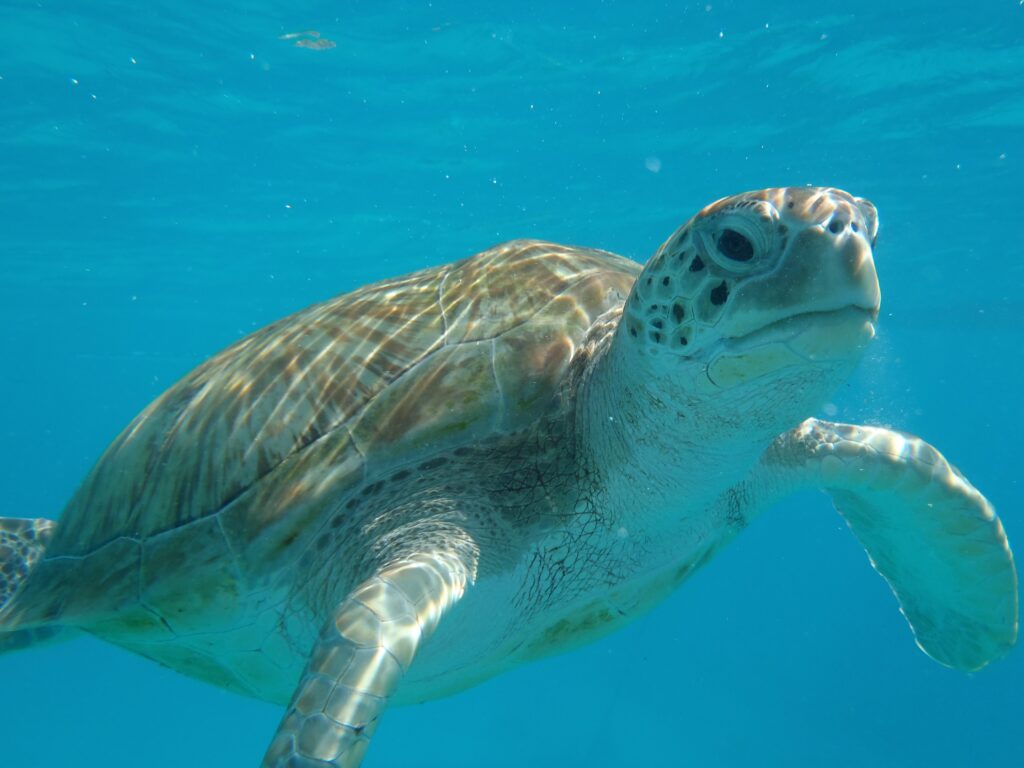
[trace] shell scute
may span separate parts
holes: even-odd
[[[339,428],[305,450],[289,455],[269,474],[262,478],[218,514],[229,548],[234,554],[244,577],[254,582],[260,581],[264,575],[279,570],[294,558],[294,552],[308,549],[323,526],[329,525],[329,521],[323,519],[325,512],[365,479],[365,462],[346,428]]]
[[[140,584],[140,598],[146,606],[164,620],[177,633],[211,631],[233,627],[238,621],[231,607],[239,605],[244,582],[240,577],[217,518],[206,517],[189,524],[187,533],[190,545],[186,553],[175,538],[179,531],[173,531],[148,539],[142,543]],[[187,567],[189,588],[183,591],[175,581],[164,578],[164,574],[177,572]]]
[[[414,455],[425,455],[442,450],[452,444],[482,436],[493,430],[500,407],[500,394],[495,384],[492,366],[492,345],[490,341],[479,341],[443,348],[421,362],[413,375],[402,377],[372,400],[351,426],[352,435],[362,452],[378,463],[391,464]]]

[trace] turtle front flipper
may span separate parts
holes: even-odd
[[[873,565],[892,587],[920,648],[944,665],[968,671],[976,670],[1004,654],[1016,642],[1018,618],[1017,579],[1012,555],[1002,526],[991,505],[935,448],[918,438],[882,428],[836,424],[811,419],[775,440],[761,461],[768,476],[787,477],[790,487],[807,485],[824,487],[867,553]]]
[[[442,615],[461,597],[474,569],[463,558],[450,554],[412,556],[386,568],[354,590],[327,621],[275,737],[263,761],[263,768],[355,768],[359,765],[388,700],[408,668],[421,642],[435,629]]]

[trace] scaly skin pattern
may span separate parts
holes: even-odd
[[[879,570],[894,588],[922,646],[944,664],[973,669],[1006,651],[1016,634],[1016,577],[1005,537],[987,502],[922,441],[903,453],[893,433],[833,425],[800,426],[848,376],[873,336],[880,299],[872,252],[879,222],[870,202],[830,188],[779,188],[729,197],[707,206],[668,238],[644,268],[614,254],[535,241],[513,241],[458,262],[375,284],[297,313],[242,340],[195,370],[146,409],[111,445],[70,503],[45,550],[28,569],[0,562],[14,577],[12,597],[0,611],[0,640],[60,627],[80,628],[202,680],[288,706],[264,768],[357,767],[386,704],[422,701],[463,689],[513,666],[588,642],[643,614],[711,558],[780,494],[805,485],[828,490]],[[944,568],[936,575],[923,566],[937,557]]]

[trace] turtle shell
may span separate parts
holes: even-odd
[[[610,253],[518,239],[459,262],[376,283],[293,314],[237,342],[195,369],[148,406],[111,444],[67,506],[44,560],[18,597],[21,622],[52,620],[117,608],[141,595],[168,615],[167,600],[195,600],[199,585],[187,595],[166,574],[205,569],[220,591],[274,564],[326,508],[383,472],[409,463],[429,469],[430,457],[493,433],[510,433],[526,427],[548,408],[576,349],[599,314],[623,303],[641,265]],[[189,528],[188,562],[183,562],[181,540],[167,537]],[[160,583],[168,585],[168,595],[146,593]],[[212,594],[210,604],[238,597],[230,594]],[[217,570],[241,568],[235,579]],[[222,557],[225,539],[234,558]],[[73,572],[56,565],[75,562]]]

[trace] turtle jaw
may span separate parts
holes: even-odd
[[[706,351],[704,373],[715,390],[723,390],[769,377],[785,377],[787,372],[796,373],[801,369],[818,368],[825,372],[842,371],[841,377],[855,365],[874,336],[877,307],[867,308],[856,305],[848,305],[837,309],[801,312],[773,322],[741,336],[722,339]]]

